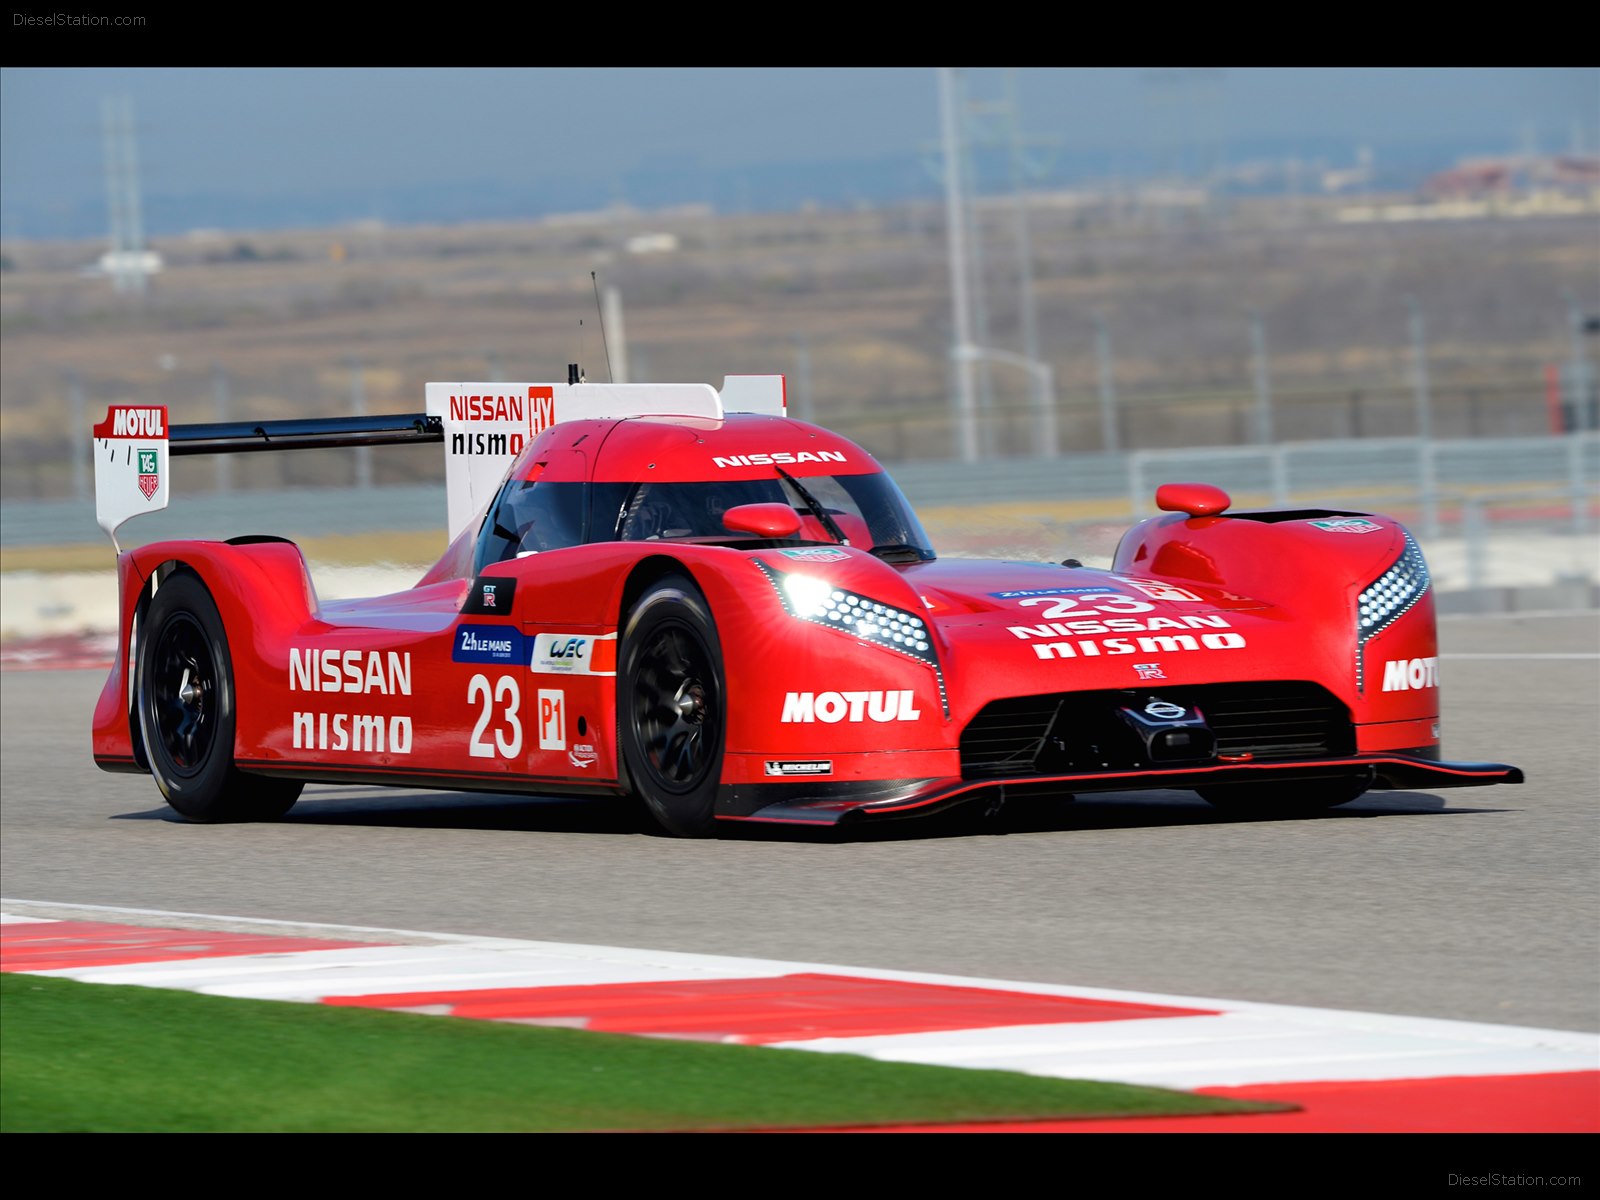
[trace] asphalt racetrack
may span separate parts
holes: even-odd
[[[1106,795],[999,814],[894,823],[845,839],[779,829],[736,828],[720,841],[683,841],[650,835],[623,805],[312,785],[285,821],[266,825],[196,826],[175,819],[148,777],[100,773],[88,758],[88,727],[104,671],[10,671],[0,674],[0,892],[9,900],[188,912],[771,958],[1417,1015],[1580,1031],[1600,1031],[1600,951],[1593,930],[1600,897],[1600,616],[1572,615],[1452,618],[1440,621],[1446,757],[1514,762],[1529,775],[1524,786],[1376,794],[1311,820],[1243,820],[1219,815],[1189,792]]]

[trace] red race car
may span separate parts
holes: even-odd
[[[599,385],[569,372],[569,384],[428,384],[425,412],[401,416],[169,427],[163,407],[114,406],[94,432],[98,520],[112,538],[122,520],[166,505],[170,455],[434,441],[446,451],[449,549],[409,591],[367,599],[321,602],[299,548],[278,536],[166,541],[118,554],[121,652],[94,713],[93,756],[104,770],[151,773],[171,806],[192,821],[271,819],[288,811],[307,781],[638,798],[666,831],[696,837],[731,822],[833,823],[927,814],[963,802],[1127,789],[1188,788],[1222,808],[1295,814],[1351,801],[1370,788],[1435,788],[1521,782],[1521,771],[1503,764],[1441,761],[1438,656],[1429,572],[1414,538],[1392,518],[1340,510],[1230,511],[1226,494],[1203,483],[1167,483],[1156,494],[1160,515],[1126,533],[1109,571],[1059,564],[938,559],[912,510],[873,456],[844,438],[785,416],[782,377],[730,377],[720,393],[706,385]]]

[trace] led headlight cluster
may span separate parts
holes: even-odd
[[[793,617],[842,632],[932,666],[938,678],[941,700],[948,711],[943,678],[926,617],[834,585],[818,576],[778,571],[759,559],[751,559],[772,584],[786,612]]]
[[[923,620],[904,611],[832,586],[825,581],[814,577],[790,573],[785,575],[781,586],[790,603],[793,616],[833,623],[864,638],[878,639],[909,651],[926,652],[929,648],[927,628]]]
[[[792,572],[779,572],[758,559],[753,560],[773,584],[785,609],[791,616],[850,634],[933,665],[936,661],[929,630],[924,617],[833,585],[820,577]]]
[[[1367,642],[1387,628],[1412,608],[1430,588],[1431,580],[1427,566],[1420,548],[1408,531],[1401,530],[1406,542],[1400,555],[1384,574],[1358,594],[1358,643],[1357,666],[1358,686],[1363,686],[1364,649]]]

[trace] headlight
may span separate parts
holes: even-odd
[[[778,572],[759,560],[752,560],[772,582],[786,610],[791,616],[846,633],[933,665],[938,664],[924,617],[835,585],[823,578],[791,572]]]
[[[771,583],[786,612],[792,617],[843,633],[922,662],[933,669],[938,683],[942,708],[948,717],[949,707],[943,676],[925,616],[837,586],[822,577],[775,570],[760,559],[751,559]]]
[[[1358,644],[1357,665],[1358,687],[1364,687],[1364,651],[1366,643],[1390,626],[1413,607],[1429,590],[1431,579],[1423,554],[1409,531],[1402,530],[1406,542],[1401,554],[1385,573],[1359,593],[1357,620]]]

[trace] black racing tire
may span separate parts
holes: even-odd
[[[725,676],[720,644],[707,602],[690,578],[671,574],[650,585],[628,614],[622,635],[617,674],[618,738],[628,785],[658,825],[668,833],[682,837],[705,837],[715,832],[715,805],[722,772],[726,727]]]
[[[209,823],[276,819],[288,811],[298,799],[304,782],[250,775],[238,771],[233,761],[236,709],[231,657],[223,622],[210,592],[196,575],[180,568],[157,587],[144,621],[137,662],[138,723],[148,764],[167,803],[189,821]]]
[[[1358,799],[1369,789],[1372,781],[1368,775],[1352,777],[1215,786],[1196,789],[1201,798],[1220,810],[1240,816],[1264,817],[1281,816],[1309,816]]]

